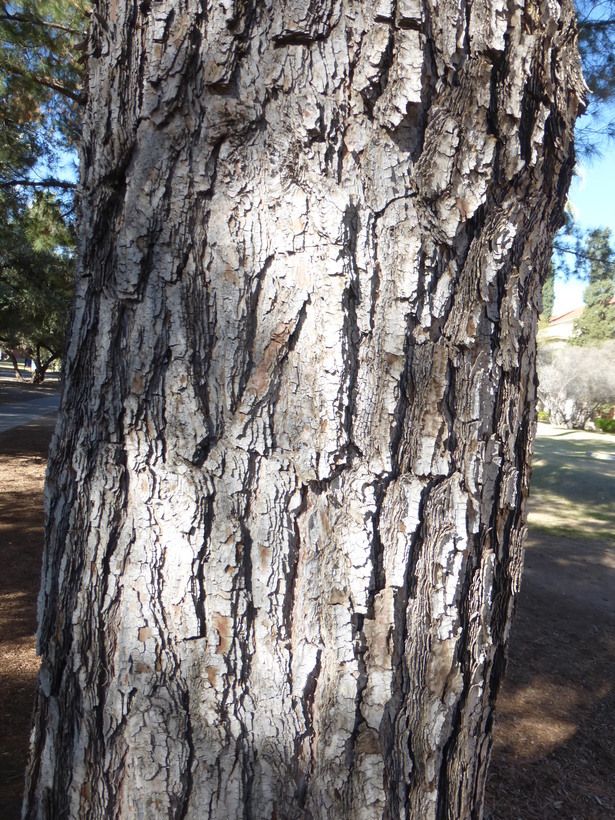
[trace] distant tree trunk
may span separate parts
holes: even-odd
[[[100,0],[90,38],[89,103],[83,146],[79,274],[59,426],[53,441],[46,495],[48,515],[38,638],[42,658],[25,807],[28,818],[479,818],[495,703],[521,570],[525,503],[535,419],[535,335],[541,288],[573,168],[573,127],[583,92],[570,3],[444,2],[228,2]]]
[[[34,359],[36,367],[32,375],[32,382],[36,384],[40,384],[44,382],[48,369],[52,362],[53,362],[59,358],[58,354],[50,352],[50,354],[45,360],[41,354],[41,348],[37,345],[35,358]]]
[[[7,354],[13,366],[14,374],[15,378],[20,381],[25,381],[19,369],[19,365],[18,361],[17,356],[14,351],[7,350]]]

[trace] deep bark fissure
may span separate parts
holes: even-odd
[[[204,523],[202,545],[194,560],[192,575],[194,580],[192,592],[199,629],[198,635],[190,637],[193,639],[207,638],[207,631],[205,609],[206,601],[205,578],[205,570],[210,550],[213,516],[213,511],[215,500],[215,490],[212,494],[201,501],[201,516]]]
[[[311,770],[313,766],[314,745],[314,738],[315,734],[313,717],[314,701],[319,678],[321,673],[321,661],[322,653],[320,648],[316,655],[316,661],[313,670],[308,674],[302,698],[302,707],[305,724],[305,729],[301,738],[298,738],[298,742],[308,739],[309,745],[310,758],[304,774],[300,778],[297,791],[301,808],[305,808]]]
[[[235,413],[242,400],[247,385],[254,368],[254,362],[253,358],[254,346],[257,336],[257,310],[264,280],[275,258],[275,255],[269,255],[265,260],[261,268],[254,274],[252,283],[247,284],[246,290],[250,289],[246,295],[246,312],[245,335],[242,340],[243,344],[244,358],[241,363],[237,394],[233,398],[230,412]]]
[[[290,541],[285,570],[285,594],[282,606],[282,619],[285,629],[287,641],[291,639],[293,626],[293,616],[295,596],[295,587],[297,580],[297,572],[300,552],[301,538],[297,520],[307,509],[308,486],[302,485],[299,490],[301,495],[301,499],[295,512],[295,519],[293,523],[293,536]]]

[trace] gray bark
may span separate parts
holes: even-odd
[[[60,420],[52,448],[46,493],[48,518],[37,637],[42,658],[24,811],[27,818],[460,818],[480,816],[494,708],[521,571],[524,518],[535,417],[535,336],[541,286],[573,167],[573,126],[584,93],[570,3],[328,0],[318,3],[100,0],[90,35],[89,100],[83,143],[79,269]]]

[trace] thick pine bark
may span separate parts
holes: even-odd
[[[407,0],[251,3],[101,0],[91,31],[88,111],[82,150],[80,267],[60,420],[52,448],[47,488],[47,541],[39,606],[42,661],[25,806],[25,817],[152,818],[460,818],[480,816],[494,707],[521,570],[524,518],[534,426],[536,317],[552,236],[559,224],[573,164],[572,128],[583,93],[570,4],[471,0],[464,4]]]

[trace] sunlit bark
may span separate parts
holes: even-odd
[[[153,818],[462,818],[480,815],[493,712],[521,570],[524,517],[535,416],[535,335],[539,296],[554,231],[559,226],[573,163],[572,130],[583,92],[569,3],[431,2],[227,2],[102,0],[91,32],[88,111],[84,134],[78,286],[59,427],[53,443],[47,486],[47,541],[39,606],[42,662],[25,807],[27,817]]]

